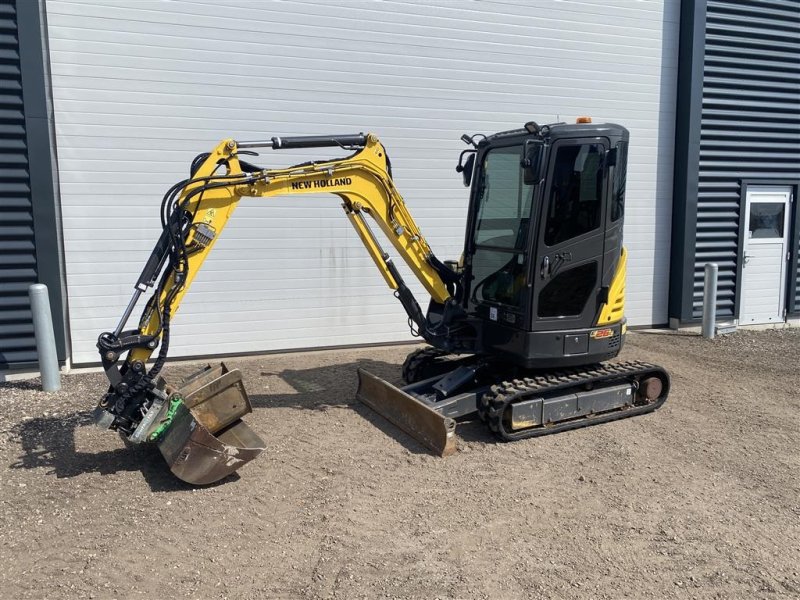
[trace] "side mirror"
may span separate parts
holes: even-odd
[[[462,174],[463,181],[465,188],[470,186],[473,173],[476,154],[475,150],[465,150],[460,155],[458,164],[455,171]],[[465,161],[463,161],[464,157],[467,152],[469,155]]]
[[[520,165],[523,170],[523,180],[525,185],[536,185],[542,180],[541,173],[544,142],[540,140],[526,140],[523,150],[523,157]]]

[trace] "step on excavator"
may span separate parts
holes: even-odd
[[[397,387],[361,369],[356,397],[437,454],[445,456],[456,450],[456,421],[477,415],[501,441],[520,440],[652,412],[665,403],[670,385],[669,374],[659,366],[636,361],[612,361],[621,351],[627,328],[624,315],[626,251],[622,244],[629,132],[617,124],[594,124],[585,116],[573,123],[525,124],[523,128],[487,135],[466,135],[456,169],[470,193],[464,250],[459,260],[440,261],[422,235],[395,186],[387,151],[374,134],[280,137],[259,141],[224,140],[211,152],[196,156],[186,178],[167,190],[161,205],[162,231],[115,331],[100,334],[97,346],[110,386],[95,410],[95,422],[135,443],[156,443],[175,476],[200,486],[223,479],[260,454],[266,443],[241,418],[252,410],[240,373],[221,364],[207,367],[181,383],[169,384],[160,375],[169,351],[170,323],[196,275],[241,199],[328,193],[338,196],[343,210],[384,279],[406,311],[412,333],[428,345],[411,353],[402,366],[403,387]],[[287,168],[265,169],[249,162],[260,149],[338,148],[351,152],[347,157],[307,162]],[[372,228],[376,225],[431,297],[425,313]],[[125,328],[142,294],[149,294],[136,328]]]

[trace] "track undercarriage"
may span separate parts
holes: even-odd
[[[582,367],[553,370],[528,370],[478,356],[454,357],[434,348],[425,348],[410,354],[403,366],[403,377],[408,385],[400,389],[364,372],[360,372],[359,398],[437,453],[446,455],[455,451],[455,420],[477,414],[501,441],[510,441],[540,436],[653,412],[666,401],[670,385],[669,374],[659,366],[637,361],[601,363]]]

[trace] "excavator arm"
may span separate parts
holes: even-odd
[[[223,141],[211,152],[194,159],[191,177],[170,188],[162,202],[162,233],[141,275],[133,295],[115,331],[101,334],[98,343],[101,359],[111,385],[95,414],[100,425],[118,430],[133,441],[156,441],[176,475],[193,483],[208,483],[228,474],[258,454],[264,444],[240,419],[251,407],[236,372],[228,372],[226,367],[206,369],[177,389],[169,386],[158,376],[168,354],[170,321],[241,199],[326,193],[337,195],[342,201],[342,208],[386,282],[407,311],[412,329],[430,342],[442,324],[430,325],[387,252],[382,248],[369,223],[372,219],[438,305],[449,307],[460,282],[456,273],[437,259],[407,209],[392,180],[389,160],[383,145],[372,133],[343,136],[312,136],[249,142]],[[268,147],[272,149],[326,147],[353,149],[347,158],[306,163],[282,169],[261,169],[246,162],[251,148]],[[124,330],[138,301],[149,288],[155,288],[135,329]],[[160,353],[148,370],[147,362],[157,347]]]
[[[176,231],[173,242],[183,234],[188,252],[184,263],[171,264],[157,302],[163,311],[148,310],[145,321],[140,324],[140,335],[156,337],[161,333],[161,312],[166,310],[173,315],[220,234],[242,198],[331,193],[342,198],[342,208],[389,287],[402,296],[406,288],[392,260],[380,245],[369,224],[367,216],[375,222],[428,292],[436,303],[445,304],[452,296],[447,285],[456,281],[453,273],[436,259],[392,181],[385,149],[375,135],[369,135],[293,138],[276,138],[269,142],[250,142],[222,141],[197,167],[191,180],[183,186],[175,208],[186,222],[180,232]],[[363,143],[359,150],[348,158],[303,164],[285,169],[244,171],[239,158],[240,149],[267,145],[278,148],[330,145],[343,146],[355,142]],[[149,267],[162,263],[170,237],[165,233],[148,263]],[[155,346],[146,344],[132,350],[130,360],[147,360]],[[410,316],[418,327],[424,327],[421,311],[413,307]],[[154,281],[149,271],[140,278],[137,292],[149,281]],[[225,175],[215,175],[222,165],[225,169]]]

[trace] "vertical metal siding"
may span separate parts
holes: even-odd
[[[490,132],[517,127],[527,121],[552,122],[590,113],[596,121],[617,121],[631,130],[625,237],[630,252],[627,313],[631,324],[665,323],[666,313],[679,6],[677,2],[615,2],[530,0],[526,2],[253,2],[245,0],[96,1],[47,0],[49,38],[74,363],[96,362],[96,334],[115,325],[158,230],[158,205],[164,190],[186,174],[190,159],[225,137],[250,139],[273,135],[375,131],[388,146],[398,187],[440,259],[457,257],[462,250],[467,194],[454,170],[463,132]],[[192,355],[409,340],[403,309],[385,286],[333,196],[268,200],[244,199],[195,282],[175,321],[174,355]],[[273,166],[330,155],[320,150],[285,153],[266,151],[254,162]]]
[[[709,0],[707,6],[704,74],[693,298],[693,316],[698,319],[702,315],[703,269],[707,262],[719,263],[719,291],[717,313],[723,317],[734,317],[735,309],[739,220],[744,212],[744,200],[741,196],[740,181],[750,179],[800,179],[800,29],[800,3],[796,0]],[[800,298],[795,298],[795,310],[800,309]]]
[[[37,280],[32,207],[27,152],[15,0],[0,0],[0,369],[35,362],[36,356],[30,308],[27,292],[28,286]]]

